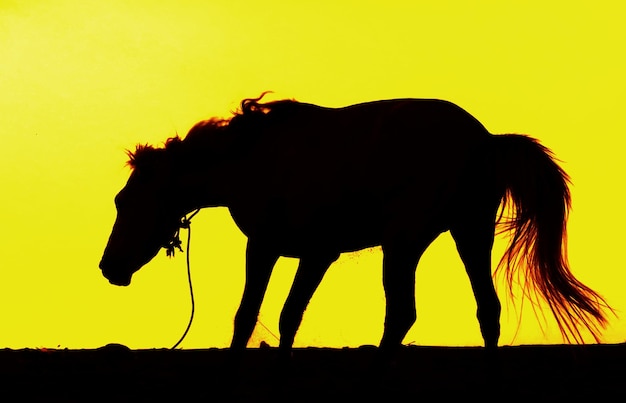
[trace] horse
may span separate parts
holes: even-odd
[[[501,305],[492,278],[502,270],[510,293],[515,283],[523,286],[523,296],[538,306],[547,304],[565,340],[584,343],[581,330],[588,330],[597,341],[611,309],[602,296],[575,278],[570,270],[566,252],[566,222],[571,203],[569,178],[551,151],[534,138],[520,134],[492,135],[476,118],[454,103],[435,99],[389,99],[333,108],[287,100],[261,102],[261,97],[244,99],[230,118],[213,118],[196,123],[183,140],[177,135],[158,147],[141,143],[127,153],[132,172],[125,186],[115,197],[117,215],[99,266],[111,285],[128,286],[134,273],[154,258],[162,247],[171,250],[177,242],[181,219],[194,210],[219,206],[227,207],[236,225],[247,237],[244,292],[235,319],[230,351],[244,352],[254,328],[273,267],[280,256],[299,258],[299,266],[279,319],[279,353],[289,355],[306,307],[330,265],[343,253],[379,246],[383,252],[382,275],[386,305],[383,336],[378,351],[391,355],[401,347],[403,339],[416,320],[415,271],[422,254],[439,234],[449,230],[467,272],[477,305],[476,314],[486,351],[495,351],[499,342]],[[494,236],[503,230],[510,234],[510,242],[493,274],[490,262]]]

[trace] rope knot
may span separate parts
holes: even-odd
[[[182,218],[176,231],[170,240],[162,246],[166,249],[166,255],[171,258],[175,256],[176,249],[178,249],[181,253],[185,251],[182,248],[182,243],[180,239],[180,228],[189,230],[191,223],[191,218],[199,212],[199,208],[188,217],[186,215]]]
[[[166,250],[166,253],[167,257],[174,257],[176,249],[177,249],[181,252],[183,252],[182,245],[182,243],[179,237],[179,229],[177,229],[174,235],[168,242],[168,243],[163,246]]]

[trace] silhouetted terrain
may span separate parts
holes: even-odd
[[[573,397],[577,401],[587,398],[598,401],[623,395],[626,382],[626,344],[615,345],[502,347],[493,362],[481,348],[409,347],[404,348],[395,366],[379,369],[372,366],[376,350],[373,346],[354,349],[294,349],[292,368],[282,373],[275,368],[276,348],[247,350],[246,360],[237,377],[232,376],[224,364],[229,351],[221,349],[195,350],[129,350],[122,346],[112,345],[93,350],[0,350],[0,379],[3,384],[1,401],[103,401],[155,401],[187,399],[209,401],[274,402],[369,401],[374,397],[388,398],[383,401],[447,401],[451,398],[485,397],[495,401],[564,401]]]

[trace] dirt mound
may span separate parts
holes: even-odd
[[[0,380],[3,384],[1,401],[103,401],[149,401],[193,398],[207,401],[280,402],[354,401],[379,397],[387,401],[486,398],[510,401],[584,399],[598,400],[622,394],[626,370],[626,344],[614,345],[501,347],[495,357],[489,356],[481,348],[405,347],[395,363],[381,367],[376,365],[376,347],[335,349],[309,348],[294,350],[293,359],[288,369],[276,364],[276,350],[272,348],[249,349],[239,370],[235,371],[228,364],[228,349],[191,350],[131,350],[121,345],[109,345],[95,350],[0,350]]]

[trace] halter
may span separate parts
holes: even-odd
[[[181,219],[179,226],[172,237],[168,242],[163,245],[163,248],[166,249],[166,254],[169,258],[174,257],[176,249],[183,253],[182,244],[180,237],[180,228],[190,230],[191,219],[201,210],[197,208],[189,217],[185,216]]]

